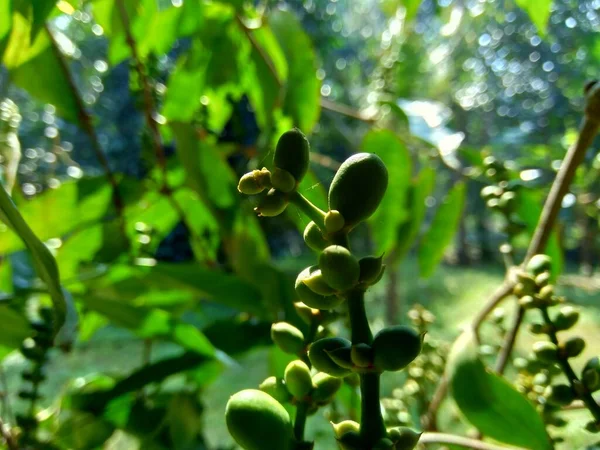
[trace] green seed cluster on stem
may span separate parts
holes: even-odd
[[[578,377],[569,360],[583,353],[586,343],[581,337],[571,337],[565,340],[559,339],[559,333],[572,328],[579,320],[579,312],[573,307],[564,305],[565,299],[554,294],[554,287],[550,282],[551,259],[545,255],[534,255],[527,264],[524,271],[518,275],[519,281],[513,290],[519,299],[520,306],[526,310],[535,309],[539,311],[542,321],[531,324],[529,329],[533,334],[546,336],[547,340],[534,342],[532,358],[540,369],[547,368],[550,375],[562,372],[567,380],[567,384],[554,384],[548,383],[543,394],[545,401],[544,413],[551,421],[563,423],[552,415],[575,400],[581,400],[594,418],[586,427],[589,432],[600,433],[600,406],[591,395],[600,389],[600,362],[597,357],[589,359]],[[559,307],[558,311],[551,315],[550,308]]]
[[[385,371],[396,371],[404,368],[418,356],[422,345],[422,335],[410,327],[396,326],[383,329],[374,337],[369,326],[364,300],[366,290],[380,280],[385,270],[381,256],[356,257],[350,249],[349,232],[375,212],[384,196],[388,182],[388,173],[383,161],[375,154],[361,153],[351,156],[340,166],[330,186],[327,211],[320,210],[297,191],[299,183],[308,170],[309,146],[307,139],[298,129],[282,134],[275,151],[272,172],[265,168],[245,174],[240,180],[238,191],[250,195],[260,195],[256,212],[261,216],[275,216],[283,213],[289,203],[293,203],[311,220],[304,232],[305,243],[319,254],[317,262],[301,271],[296,280],[295,291],[300,302],[295,305],[298,313],[310,326],[308,337],[290,323],[282,322],[272,325],[272,339],[283,351],[299,356],[286,367],[284,379],[270,377],[261,384],[260,391],[243,391],[233,396],[228,404],[226,416],[229,429],[234,438],[243,448],[252,450],[257,447],[301,450],[312,446],[304,437],[304,425],[307,416],[332,400],[344,377],[357,374],[360,379],[361,403],[361,422],[345,421],[333,425],[336,439],[341,450],[413,450],[421,434],[404,427],[385,429],[380,402],[380,375]],[[334,309],[344,304],[349,312],[351,340],[338,337],[317,338],[322,325],[335,316]],[[277,422],[277,441],[261,442],[263,424]],[[281,414],[273,402],[279,405],[288,401],[296,406],[296,416],[293,426],[289,417]],[[254,395],[257,402],[247,401]],[[249,414],[239,414],[240,409]],[[266,420],[265,413],[273,420]]]

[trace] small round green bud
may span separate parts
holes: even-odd
[[[533,334],[539,335],[540,334],[545,334],[549,331],[547,326],[545,324],[537,323],[533,323],[529,325],[529,331]]]
[[[248,389],[234,394],[229,400],[226,407],[225,415],[227,427],[234,440],[245,450],[290,450],[292,441],[292,424],[288,413],[282,405],[269,395],[259,390]]]
[[[296,181],[292,175],[287,171],[283,169],[279,168],[275,168],[270,177],[271,185],[276,189],[282,192],[287,193],[292,192],[296,187]]]
[[[333,309],[340,305],[344,300],[344,298],[336,295],[320,295],[311,290],[303,281],[311,276],[315,271],[319,270],[317,266],[310,266],[302,271],[297,277],[295,285],[295,290],[297,295],[303,303],[312,308],[323,310]]]
[[[550,281],[551,277],[551,276],[550,272],[543,272],[541,273],[535,277],[535,282],[538,287],[541,288],[548,285]]]
[[[279,138],[274,155],[274,166],[290,173],[298,184],[305,175],[309,168],[310,150],[310,145],[305,135],[299,129],[295,128],[286,132]]]
[[[558,357],[558,349],[556,345],[551,342],[545,341],[538,341],[533,344],[533,351],[537,359],[543,362],[547,362],[549,363],[557,361]]]
[[[271,328],[271,337],[274,343],[282,350],[286,353],[296,355],[300,353],[304,348],[305,346],[303,333],[298,329],[292,325],[286,322],[279,322],[273,324]]]
[[[397,427],[388,429],[388,436],[394,443],[396,449],[401,450],[413,450],[416,446],[419,440],[422,433],[419,433],[407,427]]]
[[[562,384],[560,385],[548,386],[545,391],[545,395],[549,403],[558,406],[565,406],[570,404],[575,400],[576,396],[571,387],[567,385]]]
[[[571,337],[561,345],[561,350],[564,350],[565,357],[571,358],[579,356],[583,351],[586,345],[585,340],[579,337]]]
[[[422,336],[417,333],[414,329],[404,326],[395,326],[382,329],[375,337],[372,344],[374,359],[374,365],[378,370],[395,371],[403,369],[419,355],[422,345]]]
[[[349,340],[337,337],[333,337],[331,338],[326,338],[315,341],[309,346],[308,356],[311,363],[316,370],[323,372],[336,377],[344,377],[350,374],[351,371],[340,366],[334,362],[327,352],[330,352],[343,347],[351,348],[351,344]]]
[[[329,402],[341,387],[343,383],[341,378],[331,376],[322,372],[320,372],[312,377],[314,388],[311,396],[314,401],[321,404]]]
[[[554,295],[554,287],[551,285],[546,285],[539,290],[538,297],[543,300],[547,301],[551,300]]]
[[[526,271],[532,274],[537,275],[543,273],[541,272],[551,271],[552,267],[552,261],[550,257],[546,255],[542,254],[537,254],[532,257],[526,265]]]
[[[304,231],[303,238],[308,247],[315,251],[321,251],[325,249],[330,244],[323,236],[321,231],[314,221],[311,221],[306,227]]]
[[[332,360],[335,363],[341,367],[347,369],[354,369],[354,364],[352,360],[351,354],[352,352],[350,347],[342,347],[330,351],[326,351],[326,352]]]
[[[248,195],[254,195],[260,193],[267,188],[271,188],[270,179],[270,172],[265,168],[258,170],[254,170],[251,172],[247,173],[240,178],[238,185],[238,192]]]
[[[312,380],[309,367],[302,360],[296,360],[289,363],[286,368],[284,374],[284,378],[287,389],[296,399],[301,399],[307,396],[312,390]]]
[[[316,269],[309,277],[304,278],[302,282],[307,286],[314,292],[320,295],[332,295],[336,293],[335,289],[328,285],[324,278],[320,269]]]
[[[481,191],[480,193],[482,198],[487,201],[488,200],[495,198],[496,199],[500,197],[502,195],[503,191],[499,186],[495,185],[488,185],[490,186],[485,186]]]
[[[557,331],[567,330],[573,327],[577,322],[579,318],[579,314],[578,310],[571,306],[563,306],[560,310],[556,316],[553,320],[553,324]]]
[[[287,388],[284,383],[283,379],[272,376],[266,379],[259,385],[259,389],[264,392],[268,394],[276,400],[281,403],[287,402],[291,400],[291,396]]]
[[[342,291],[347,290],[355,286],[358,282],[360,274],[360,267],[356,258],[351,254],[349,250],[342,246],[336,245],[331,245],[324,250],[319,257],[319,266],[326,282],[335,289]]]
[[[591,433],[595,434],[600,432],[600,422],[592,421],[591,421],[586,424],[585,429],[590,433]]]
[[[334,233],[339,231],[343,229],[345,222],[344,218],[340,212],[336,210],[330,210],[325,215],[324,222],[325,228],[328,233]]]
[[[345,420],[341,422],[336,424],[330,422],[334,430],[335,437],[339,439],[341,437],[345,434],[349,432],[359,432],[360,426],[357,422],[350,420]]]
[[[502,194],[498,201],[498,207],[503,210],[507,211],[511,211],[515,208],[516,200],[516,193],[511,191],[507,191]]]
[[[594,369],[600,372],[600,358],[598,357],[591,357],[586,363],[583,369],[583,371]]]
[[[384,269],[383,263],[383,255],[379,257],[370,256],[364,257],[359,260],[360,273],[359,280],[361,282],[369,285],[373,284],[380,278],[382,273]]]
[[[354,365],[361,368],[372,367],[374,358],[373,355],[373,350],[371,346],[367,344],[363,343],[359,343],[352,346],[351,351],[351,359]]]
[[[600,389],[600,372],[596,369],[590,369],[582,371],[582,381],[586,389],[590,392],[594,392]]]
[[[520,306],[525,309],[530,309],[534,308],[539,307],[540,303],[539,300],[538,300],[530,295],[527,295],[520,297],[518,301]]]
[[[348,158],[340,167],[332,181],[329,192],[329,210],[338,210],[345,220],[345,227],[349,229],[370,217],[377,209],[386,191],[388,182],[388,172],[382,160],[374,154],[366,153],[359,153]]]
[[[272,217],[277,216],[284,212],[288,204],[288,200],[286,195],[279,191],[274,189],[270,189],[266,195],[260,199],[258,206],[255,209],[259,216],[268,217]]]

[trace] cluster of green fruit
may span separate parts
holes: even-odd
[[[565,299],[556,295],[551,281],[552,260],[547,255],[535,255],[527,264],[524,271],[518,274],[518,282],[513,290],[519,299],[519,303],[525,310],[536,309],[541,313],[541,321],[530,324],[529,329],[534,335],[545,335],[548,339],[534,343],[531,363],[528,371],[542,373],[533,384],[538,386],[545,385],[543,393],[544,414],[552,424],[559,425],[563,423],[560,419],[550,417],[561,408],[570,404],[578,399],[584,401],[595,418],[585,428],[591,432],[600,432],[599,416],[600,408],[590,395],[594,392],[600,390],[600,363],[597,357],[590,359],[585,365],[579,377],[571,366],[569,360],[578,356],[583,352],[586,344],[582,337],[573,336],[560,341],[557,333],[572,329],[579,319],[579,312],[574,308],[564,304]],[[551,384],[551,378],[562,372],[568,380],[568,384]],[[551,317],[548,308],[560,305],[558,312]],[[545,373],[539,370],[545,368]]]
[[[312,336],[304,336],[300,330],[285,322],[274,324],[271,337],[280,348],[301,358],[288,365],[283,379],[269,378],[261,386],[261,390],[246,390],[234,395],[227,404],[226,417],[228,427],[236,442],[246,449],[279,450],[309,448],[297,431],[303,429],[297,419],[332,400],[344,377],[359,375],[362,398],[362,422],[345,421],[333,426],[336,438],[342,450],[412,450],[421,435],[407,428],[385,429],[381,415],[379,395],[379,376],[382,372],[402,370],[419,355],[423,337],[410,327],[398,326],[383,329],[373,338],[367,319],[364,304],[364,291],[380,280],[385,269],[381,257],[369,256],[359,259],[350,251],[348,233],[376,211],[385,193],[388,182],[388,172],[382,160],[374,154],[360,153],[349,158],[342,164],[332,180],[328,196],[328,212],[320,210],[298,192],[298,186],[309,167],[309,142],[298,129],[283,133],[277,144],[273,160],[273,172],[267,169],[255,170],[241,177],[238,188],[243,194],[260,195],[255,211],[261,216],[275,216],[283,213],[291,202],[311,219],[304,232],[304,240],[309,247],[319,253],[318,264],[306,268],[298,275],[295,286],[296,295],[302,303],[295,305],[299,315],[309,322],[315,317],[332,317],[330,311],[344,304],[348,308],[352,340],[339,337],[318,337],[312,325]],[[297,406],[296,421],[293,427],[289,416],[281,402],[291,402]]]

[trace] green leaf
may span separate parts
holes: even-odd
[[[447,371],[451,393],[460,411],[470,423],[486,436],[499,441],[533,450],[549,450],[553,448],[545,429],[544,423],[533,405],[509,383],[503,378],[487,370],[477,355],[477,347],[471,330],[464,332],[455,343],[448,359]]]
[[[173,445],[173,450],[188,450],[199,447],[194,445],[197,441],[198,436],[202,434],[202,410],[198,402],[192,395],[183,393],[178,393],[172,396],[167,407],[167,415],[170,435]]]
[[[4,39],[6,35],[10,32],[12,24],[12,0],[0,2],[0,41]],[[2,46],[0,42],[0,50]],[[2,54],[0,51],[0,55]]]
[[[24,340],[32,334],[29,322],[23,315],[3,304],[0,308],[0,323],[2,323],[2,327],[0,329],[0,346],[5,346],[11,348],[18,348]]]
[[[435,269],[442,259],[446,248],[452,241],[460,222],[465,201],[466,193],[466,185],[462,182],[457,182],[452,188],[437,211],[428,230],[422,238],[418,252],[420,273],[422,277],[428,277],[432,275]]]
[[[417,179],[412,182],[407,193],[407,207],[409,214],[408,219],[398,228],[397,235],[397,241],[394,253],[397,262],[404,257],[414,244],[419,235],[426,216],[427,210],[426,200],[433,192],[435,185],[435,171],[430,167],[424,167],[420,172]]]
[[[298,127],[308,134],[316,123],[320,113],[320,83],[316,75],[317,66],[315,52],[310,39],[295,16],[290,11],[275,10],[269,17],[269,24],[275,35],[287,59],[288,67],[288,77],[285,85],[286,93],[284,101],[284,112],[292,117]]]
[[[367,133],[362,144],[362,151],[376,154],[382,159],[388,169],[389,177],[388,188],[379,208],[369,221],[371,228],[377,254],[388,253],[395,244],[399,225],[405,221],[409,215],[406,206],[407,191],[410,184],[412,165],[411,157],[409,151],[393,132],[388,130],[375,130]]]
[[[33,10],[33,18],[31,30],[31,40],[33,41],[41,29],[43,29],[47,18],[57,2],[56,0],[37,0],[30,3]]]
[[[547,30],[547,26],[551,11],[552,0],[516,0],[516,4],[528,14],[531,20],[537,28],[540,35],[545,36]]]
[[[415,17],[421,4],[422,0],[383,0],[381,7],[384,12],[390,17],[396,14],[398,7],[402,6],[406,11],[406,22],[411,22]]]
[[[19,235],[31,253],[35,268],[39,277],[45,282],[54,307],[55,321],[54,325],[56,345],[69,347],[74,339],[77,326],[77,315],[70,295],[62,289],[57,265],[54,258],[48,249],[37,237],[25,221],[4,189],[0,187],[0,218]],[[51,213],[56,214],[57,210]]]

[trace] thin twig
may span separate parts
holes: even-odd
[[[443,444],[454,445],[475,450],[527,450],[521,447],[509,446],[502,446],[460,436],[450,434],[433,432],[424,432],[420,438],[419,443],[424,445],[431,444]]]
[[[19,450],[19,448],[15,438],[12,434],[10,430],[5,425],[1,418],[0,419],[0,434],[5,441],[5,442],[7,446],[8,450]]]
[[[92,149],[112,189],[112,199],[114,207],[120,222],[120,228],[123,236],[126,236],[126,223],[124,215],[124,204],[117,180],[110,167],[109,162],[99,142],[95,127],[93,126],[91,117],[86,109],[82,98],[64,56],[57,43],[48,24],[46,24],[45,28],[50,41],[51,47],[56,57],[62,72],[73,97],[79,123],[83,130],[88,136],[92,145]]]
[[[478,313],[472,322],[471,326],[477,339],[480,338],[478,334],[480,325],[491,312],[506,298],[512,294],[514,287],[516,283],[511,277],[507,276],[507,278],[501,286],[497,288],[495,292],[490,297],[483,307]]]
[[[364,122],[369,124],[373,124],[376,120],[374,117],[365,115],[365,114],[360,112],[349,106],[335,102],[325,98],[321,97],[320,102],[321,108],[333,112],[340,114],[344,116]]]
[[[505,340],[497,360],[495,369],[497,373],[502,374],[504,371],[517,338],[518,332],[523,321],[524,315],[524,309],[518,306],[515,315],[513,323],[509,331],[505,337]]]

